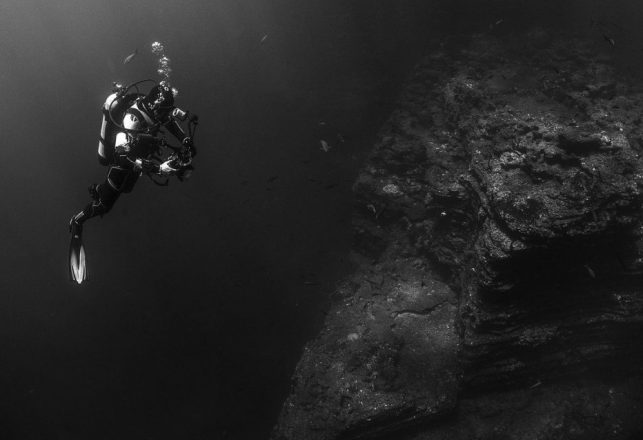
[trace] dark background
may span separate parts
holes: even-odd
[[[289,389],[289,378],[304,344],[320,327],[332,288],[350,268],[347,255],[350,245],[351,185],[414,62],[424,51],[451,44],[463,34],[492,31],[503,37],[528,25],[587,31],[605,51],[603,37],[587,24],[595,14],[620,22],[613,49],[624,66],[638,68],[640,54],[636,2],[417,1],[225,0],[168,1],[78,0],[3,0],[0,4],[1,161],[0,188],[4,203],[0,233],[0,439],[266,439]],[[105,178],[95,156],[101,106],[115,80],[127,82],[155,76],[156,62],[149,49],[154,40],[163,42],[173,67],[172,83],[181,91],[176,104],[200,114],[195,175],[190,181],[160,189],[142,178],[132,194],[122,197],[108,216],[86,223],[85,236],[91,280],[81,286],[70,283],[67,276],[68,219],[88,202],[86,187]],[[121,60],[137,47],[140,54],[127,66]],[[333,146],[329,153],[320,150],[321,139]],[[488,27],[502,18],[502,26]]]

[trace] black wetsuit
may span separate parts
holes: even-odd
[[[123,122],[123,126],[129,129],[133,127],[136,131],[127,132],[127,141],[116,146],[113,163],[109,167],[107,176],[104,182],[90,186],[90,193],[93,199],[83,210],[73,217],[73,221],[80,225],[85,221],[95,216],[108,213],[122,193],[130,193],[143,172],[158,173],[160,167],[155,163],[149,161],[153,154],[158,151],[160,144],[159,129],[161,125],[181,141],[185,140],[186,136],[176,120],[169,116],[160,121],[154,121],[149,116],[150,112],[146,111],[143,103],[139,101],[127,110]],[[118,135],[124,135],[124,131]]]

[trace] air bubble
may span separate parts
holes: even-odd
[[[154,42],[152,45],[152,52],[157,55],[162,55],[164,51],[164,46],[159,42]]]
[[[158,42],[154,42],[152,45],[152,52],[159,57],[158,60],[158,66],[157,73],[162,79],[161,84],[165,84],[166,88],[170,89],[171,87],[169,80],[172,72],[170,65],[171,61],[170,58],[166,57],[164,51],[164,47],[162,43]]]

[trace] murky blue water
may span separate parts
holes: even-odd
[[[0,262],[0,437],[4,439],[133,439],[266,438],[289,388],[288,381],[302,347],[320,325],[332,286],[349,267],[351,196],[350,187],[411,66],[423,50],[504,18],[509,29],[530,15],[493,1],[481,12],[468,2],[312,1],[195,1],[4,0],[0,5],[0,83],[2,87],[2,163],[0,179],[3,201]],[[88,201],[86,187],[105,178],[95,152],[100,122],[100,107],[115,81],[129,82],[155,76],[156,63],[149,44],[162,40],[173,66],[172,83],[181,91],[176,104],[200,114],[195,175],[189,182],[161,188],[144,179],[104,219],[93,219],[84,227],[91,281],[79,287],[67,281],[67,220]],[[587,18],[582,4],[560,10]],[[137,48],[139,54],[125,65],[122,60]]]

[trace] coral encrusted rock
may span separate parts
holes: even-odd
[[[293,377],[293,387],[273,434],[273,439],[532,439],[638,438],[643,432],[640,420],[643,370],[643,277],[642,242],[643,174],[642,85],[618,73],[607,56],[583,40],[536,30],[502,40],[486,35],[475,35],[468,44],[434,51],[417,66],[355,184],[354,247],[356,270],[333,294],[334,301],[320,335],[307,345]]]

